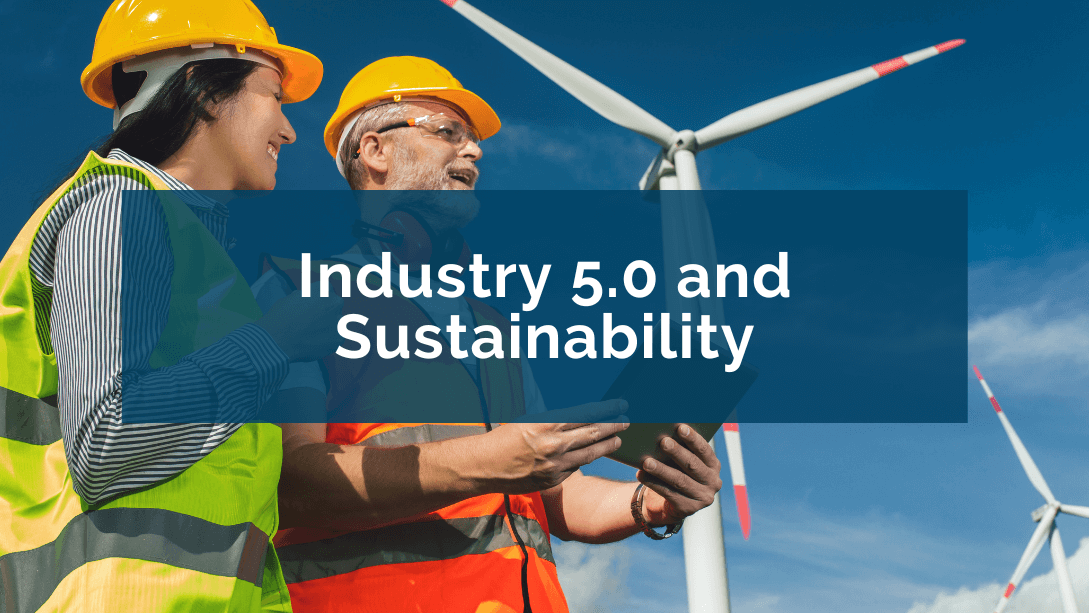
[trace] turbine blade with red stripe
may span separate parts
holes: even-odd
[[[696,136],[699,151],[705,150],[769,124],[896,71],[962,45],[965,41],[961,39],[952,40],[889,60],[772,98],[735,112],[697,131]]]
[[[723,427],[729,464],[741,529],[745,540],[749,538],[751,523],[751,518],[740,441],[738,423],[725,423]]]
[[[663,147],[671,145],[675,131],[663,122],[618,93],[506,27],[463,0],[440,0],[476,25],[519,56],[581,102],[608,120],[645,136]]]
[[[1003,595],[995,609],[995,613],[1001,613],[1006,607],[1010,598],[1033,562],[1041,550],[1046,539],[1049,534],[1058,509],[1054,504],[1048,508],[1034,532],[1009,582]]]
[[[974,371],[1004,428],[1030,481],[1049,504],[1057,502],[1041,473],[1003,411],[993,393],[977,367],[973,366]]]

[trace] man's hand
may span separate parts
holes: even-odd
[[[644,499],[644,516],[650,525],[662,525],[675,523],[712,504],[715,495],[723,486],[719,476],[721,465],[711,446],[693,428],[679,423],[674,437],[663,438],[659,447],[680,469],[670,467],[652,458],[646,459],[637,474],[637,479],[649,489]]]
[[[558,485],[582,466],[620,448],[620,439],[615,435],[628,427],[628,422],[615,419],[628,409],[624,400],[610,400],[547,413],[553,419],[574,418],[582,421],[566,423],[511,423],[503,425],[484,436],[488,446],[486,454],[492,460],[487,479],[495,483],[495,490],[509,494],[521,494],[541,491]]]

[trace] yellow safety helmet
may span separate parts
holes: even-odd
[[[378,102],[399,101],[401,97],[426,97],[453,104],[465,112],[480,140],[486,139],[499,131],[501,123],[493,109],[477,95],[463,88],[460,82],[447,70],[432,60],[408,56],[381,59],[363,68],[350,80],[343,92],[337,109],[325,128],[324,139],[328,151],[336,159],[338,153],[337,149],[344,129],[357,112]]]
[[[114,0],[102,20],[97,32],[91,62],[82,73],[81,84],[88,98],[107,108],[116,108],[112,85],[112,67],[116,63],[154,52],[185,47],[204,48],[213,43],[233,46],[238,55],[244,56],[247,47],[259,50],[277,60],[282,68],[284,102],[303,101],[314,93],[321,81],[323,68],[319,58],[302,50],[279,44],[275,31],[250,0]]]

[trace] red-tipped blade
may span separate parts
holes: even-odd
[[[1000,421],[1030,481],[1050,505],[1056,501],[1045,480],[1019,437],[1014,430],[1007,416],[1001,409],[989,386],[982,376],[978,368],[973,365],[974,370]]]
[[[978,369],[974,364],[973,368],[990,402],[997,413],[1001,413],[1002,411],[1000,406],[994,395]]]
[[[751,522],[750,511],[746,487],[744,484],[739,486],[734,486],[735,496],[739,517],[740,524],[743,535],[746,540],[750,537]]]
[[[881,77],[959,46],[965,43],[965,39],[955,39],[895,58],[882,62],[871,66],[877,73]]]
[[[701,151],[774,122],[894,72],[932,57],[963,44],[965,40],[957,39],[935,45],[882,62],[763,101],[735,112],[695,132],[700,152]]]
[[[725,423],[723,427],[732,481],[734,486],[735,496],[741,529],[745,540],[749,538],[751,526],[751,517],[742,456],[738,424],[734,423]]]
[[[941,53],[960,46],[967,42],[963,39],[954,39],[934,46],[940,54]]]

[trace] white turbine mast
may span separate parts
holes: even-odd
[[[464,0],[440,0],[497,40],[599,115],[655,142],[662,148],[639,182],[640,189],[664,189],[661,199],[666,286],[675,286],[680,279],[680,266],[699,263],[706,270],[716,270],[718,261],[707,205],[699,195],[700,189],[695,154],[793,114],[859,86],[963,44],[964,40],[952,40],[787,93],[733,113],[697,131],[674,129],[618,93],[496,21]],[[712,505],[686,520],[683,536],[689,610],[693,612],[729,613],[730,608],[720,501],[717,494]],[[724,425],[727,452],[741,528],[746,540],[750,532],[750,513],[737,424]],[[682,312],[690,312],[696,322],[706,313],[713,325],[725,325],[721,299],[701,298],[685,301],[670,291],[667,296],[667,310],[678,320]]]
[[[1001,598],[995,608],[995,613],[1001,613],[1006,607],[1012,595],[1041,550],[1045,540],[1050,540],[1050,551],[1053,561],[1064,613],[1078,613],[1077,606],[1065,554],[1056,520],[1059,512],[1089,518],[1089,507],[1063,504],[1056,500],[1038,468],[1012,426],[978,368],[972,367],[1010,440],[1018,458],[1032,484],[1045,500],[1045,504],[1032,512],[1032,519],[1038,524],[1029,541]]]

